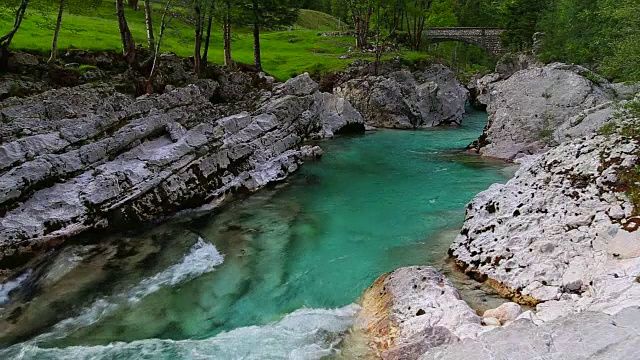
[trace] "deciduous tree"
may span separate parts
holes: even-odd
[[[126,60],[129,64],[133,64],[135,60],[136,54],[136,47],[135,42],[128,25],[126,18],[125,11],[124,0],[116,0],[116,9],[118,21],[120,35],[123,47],[123,54]]]

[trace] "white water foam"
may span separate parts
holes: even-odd
[[[248,360],[259,359],[322,359],[339,353],[338,347],[344,335],[354,322],[359,306],[352,304],[338,309],[300,309],[286,316],[282,320],[268,325],[244,327],[220,334],[212,338],[203,340],[161,340],[157,339],[143,340],[127,343],[115,343],[104,346],[77,346],[59,349],[55,348],[41,348],[34,345],[19,344],[0,352],[0,357],[18,360],[29,359],[99,360],[104,359],[165,359],[169,360],[192,359],[212,359],[227,360],[244,359]]]
[[[13,290],[17,288],[24,282],[28,279],[31,274],[31,270],[28,270],[15,279],[4,284],[0,284],[0,305],[5,304],[9,302],[9,293]]]
[[[191,249],[189,254],[183,258],[183,261],[168,268],[164,271],[150,278],[144,280],[138,285],[129,291],[129,301],[136,302],[166,286],[174,286],[180,283],[210,272],[223,263],[224,259],[224,255],[218,252],[214,245],[206,242],[200,237],[197,242]]]
[[[213,271],[224,262],[224,255],[218,252],[215,246],[199,238],[181,262],[171,266],[152,277],[143,280],[125,293],[116,295],[110,299],[100,299],[96,301],[79,315],[62,321],[55,325],[53,331],[36,337],[36,341],[42,341],[53,338],[63,337],[76,329],[89,326],[99,321],[102,317],[107,316],[119,308],[120,304],[125,303],[133,304],[164,287],[177,285],[183,282]]]

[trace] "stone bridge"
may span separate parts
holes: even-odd
[[[506,31],[498,28],[483,28],[461,27],[455,27],[453,28],[429,28],[426,32],[429,39],[432,43],[435,43],[449,41],[458,41],[476,45],[484,49],[491,54],[497,57],[505,53],[506,52],[501,43],[501,35]]]

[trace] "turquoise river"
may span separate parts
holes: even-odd
[[[480,134],[487,119],[485,113],[469,112],[462,127],[416,131],[386,131],[319,142],[326,154],[321,161],[307,163],[284,183],[278,184],[214,210],[186,213],[164,222],[125,232],[87,234],[0,287],[0,359],[314,359],[338,357],[358,307],[354,302],[380,274],[407,265],[443,264],[447,248],[464,220],[465,206],[473,196],[493,183],[507,181],[512,169],[499,162],[493,162],[465,152],[463,148]]]

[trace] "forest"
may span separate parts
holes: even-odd
[[[12,40],[23,31],[25,36],[35,28],[47,30],[34,33],[32,41],[43,42],[39,34],[50,33],[50,38],[37,49],[49,51],[51,62],[55,61],[59,49],[58,42],[61,31],[67,26],[78,34],[90,30],[77,28],[83,24],[74,21],[64,22],[67,16],[80,16],[90,19],[112,16],[117,19],[111,32],[119,35],[123,54],[128,59],[135,59],[136,45],[144,43],[156,55],[165,49],[174,51],[170,31],[181,26],[181,46],[186,47],[185,40],[190,38],[189,48],[194,60],[196,73],[209,59],[213,47],[222,53],[222,58],[212,60],[231,67],[236,66],[232,49],[242,36],[247,35],[252,41],[252,67],[259,72],[263,67],[263,35],[294,30],[302,9],[310,10],[304,14],[330,14],[335,21],[324,27],[352,40],[352,44],[325,45],[338,48],[340,52],[351,50],[373,60],[384,57],[383,53],[400,51],[426,53],[440,59],[456,70],[473,70],[477,66],[489,68],[495,60],[473,45],[457,43],[430,44],[425,31],[431,27],[499,27],[507,30],[502,39],[503,46],[514,52],[531,51],[535,32],[543,39],[538,54],[544,62],[559,61],[586,65],[611,79],[631,81],[640,79],[640,2],[633,0],[303,0],[121,0],[113,1],[91,0],[9,0],[0,3],[0,60],[10,48],[20,49],[22,45],[12,46]],[[133,35],[128,18],[144,16],[146,40]],[[321,43],[316,33],[305,35],[309,41]],[[322,71],[334,70],[337,65],[329,67],[317,66]],[[320,25],[320,20],[307,18],[308,23]],[[318,53],[331,51],[312,47]],[[93,20],[83,25],[90,28]],[[326,61],[336,63],[335,58]]]

